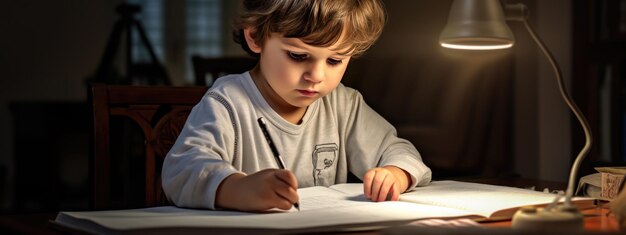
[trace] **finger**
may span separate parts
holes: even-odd
[[[274,187],[274,191],[277,195],[283,199],[288,201],[292,204],[297,202],[299,201],[299,197],[297,193],[297,190],[291,187],[284,182],[282,181],[278,181],[276,187]]]
[[[286,183],[288,186],[293,188],[297,190],[298,186],[297,180],[295,176],[291,171],[285,170],[276,170],[275,172],[275,176],[280,180]]]
[[[274,190],[280,197],[292,203],[298,202],[299,198],[297,191],[297,181],[294,175],[289,171],[284,170],[280,170],[275,172],[275,176],[277,180]]]
[[[282,201],[286,201],[284,199],[276,195],[276,191],[282,184],[284,189],[289,187],[275,176],[276,169],[265,169],[248,176],[245,188],[253,191],[244,198],[239,204],[247,208],[243,210],[256,211],[265,211],[272,208],[283,208],[286,206],[281,206]]]
[[[379,199],[379,194],[384,181],[387,175],[378,171],[377,170],[376,175],[373,180],[372,191],[372,200],[375,201],[381,201],[380,197]],[[384,199],[385,198],[381,199],[384,200]]]
[[[375,175],[375,170],[372,169],[372,170],[367,171],[363,178],[363,183],[364,189],[363,187],[365,197],[368,199],[371,199],[371,190],[373,179]]]
[[[378,201],[383,201],[387,200],[388,197],[391,189],[394,183],[394,181],[393,177],[392,177],[387,174],[384,181],[382,182],[378,196]]]
[[[274,207],[283,210],[288,210],[292,208],[294,203],[288,199],[277,193],[276,196],[277,196],[277,200],[274,201]]]
[[[390,190],[391,198],[390,200],[393,201],[398,201],[399,199],[400,191],[399,187],[397,183],[394,183]]]

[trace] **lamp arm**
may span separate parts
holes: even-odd
[[[583,160],[590,150],[592,144],[591,131],[588,122],[578,107],[569,95],[565,87],[561,74],[561,70],[551,54],[540,39],[532,28],[525,19],[522,22],[529,33],[539,47],[550,63],[554,71],[561,95],[566,104],[575,115],[583,129],[585,137],[585,145],[578,154],[571,168],[565,200],[565,205],[571,205],[571,199],[573,195],[576,178],[578,170]]]

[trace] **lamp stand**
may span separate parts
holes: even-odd
[[[552,55],[548,50],[527,21],[527,8],[522,4],[507,4],[505,8],[507,20],[517,21],[521,21],[535,42],[549,61],[554,71],[561,95],[566,104],[575,115],[581,126],[585,135],[586,141],[584,146],[577,156],[573,164],[571,169],[564,203],[558,206],[561,196],[557,197],[552,204],[542,209],[541,208],[527,207],[519,209],[513,216],[512,224],[513,228],[526,229],[546,229],[562,231],[579,232],[583,231],[584,225],[584,219],[578,208],[572,205],[571,200],[573,196],[577,173],[581,163],[591,148],[592,140],[589,125],[583,114],[568,94],[563,81],[559,67]]]
[[[586,141],[584,146],[577,156],[571,168],[568,185],[563,204],[558,204],[563,195],[558,195],[550,205],[542,209],[528,207],[518,210],[513,217],[512,226],[516,228],[542,230],[546,229],[570,232],[579,232],[583,230],[583,217],[579,210],[571,203],[578,170],[581,163],[591,148],[592,141],[590,128],[584,116],[568,94],[564,84],[559,67],[553,57],[527,21],[528,15],[528,8],[523,4],[502,4],[501,0],[454,0],[451,7],[447,25],[442,31],[439,40],[440,44],[444,47],[455,49],[480,50],[502,49],[511,47],[515,41],[511,31],[506,24],[505,20],[522,22],[531,36],[548,60],[553,68],[562,98],[581,124],[585,135]]]

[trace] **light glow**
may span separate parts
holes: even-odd
[[[492,45],[469,45],[457,44],[441,43],[441,47],[442,46],[446,48],[456,49],[469,50],[491,50],[502,49],[511,48],[513,45],[513,43],[502,44]]]

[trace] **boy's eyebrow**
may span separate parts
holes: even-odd
[[[292,40],[288,40],[284,39],[286,40],[282,40],[284,44],[288,45],[289,46],[300,48],[305,49],[300,45],[298,45],[292,42],[290,41]]]
[[[285,44],[285,45],[302,49],[307,49],[300,45],[295,44],[297,43],[292,42],[292,40],[286,40],[290,38],[283,38],[285,39],[281,41]],[[343,52],[330,49],[335,52],[336,52],[336,55],[345,56],[351,56],[351,55],[350,51],[345,51]],[[305,44],[307,43],[302,42]]]
[[[279,41],[282,41],[282,43],[288,46],[295,47],[297,48],[306,50],[306,48],[301,45],[298,45],[300,44],[294,41],[299,40],[302,44],[310,46],[311,45],[307,44],[301,40],[297,38],[290,38],[284,37]],[[353,51],[346,50],[348,51],[344,51],[334,50],[338,48],[332,48],[334,49],[330,49],[330,50],[335,52],[336,55],[343,56],[352,56],[351,53]]]

